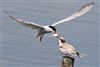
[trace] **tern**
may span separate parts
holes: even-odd
[[[46,25],[44,26],[31,22],[26,21],[21,19],[17,19],[16,17],[12,16],[6,11],[5,12],[10,18],[16,21],[16,22],[21,24],[27,27],[31,27],[30,28],[38,30],[37,37],[38,38],[40,38],[40,42],[41,41],[44,35],[44,34],[48,33],[52,33],[55,34],[57,32],[55,26],[64,22],[66,22],[70,20],[72,20],[85,14],[89,11],[90,11],[93,6],[94,2],[90,2],[92,3],[89,3],[85,5],[77,11],[71,15],[64,19],[50,25]]]
[[[52,35],[55,36],[59,41],[59,48],[60,52],[64,55],[62,56],[67,56],[73,58],[77,56],[80,57],[80,53],[77,51],[75,49],[71,44],[67,43],[63,37],[61,35],[60,37],[58,33]]]

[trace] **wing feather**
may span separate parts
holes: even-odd
[[[59,24],[67,21],[72,20],[85,14],[89,11],[90,11],[93,6],[94,2],[90,2],[92,3],[89,3],[85,5],[80,9],[76,12],[64,19],[53,24],[51,25],[54,26],[55,26]]]
[[[9,15],[7,11],[4,12],[10,17],[10,18],[14,20],[18,23],[19,23],[27,27],[29,27],[33,29],[39,29],[44,27],[40,25],[35,23],[25,21],[21,19],[18,19],[10,15]]]

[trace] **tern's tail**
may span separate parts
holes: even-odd
[[[87,54],[81,53],[81,54],[77,52],[76,53],[79,58],[82,58],[88,56]]]
[[[77,56],[80,57],[80,53],[78,52],[76,52]]]

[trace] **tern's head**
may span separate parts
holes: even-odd
[[[53,36],[58,38],[60,43],[65,43],[66,42],[63,37],[61,37],[57,32],[53,34]]]
[[[56,28],[53,26],[49,26],[52,30],[56,32]]]
[[[59,37],[59,39],[61,43],[65,43],[66,42],[63,37]]]

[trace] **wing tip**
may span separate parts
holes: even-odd
[[[4,12],[8,15],[9,15],[7,11],[5,9]]]
[[[96,2],[91,2],[86,5],[87,6],[94,5],[95,3]]]
[[[90,4],[94,5],[96,3],[94,2],[90,2]]]
[[[10,16],[7,10],[4,10],[4,11],[9,17],[13,17],[11,15]]]

